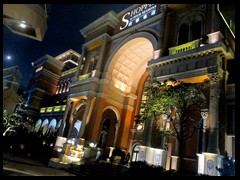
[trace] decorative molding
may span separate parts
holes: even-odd
[[[84,28],[80,30],[81,33],[84,37],[85,38],[89,35],[94,33],[95,32],[96,32],[101,28],[105,26],[109,26],[108,25],[112,27],[112,28],[116,28],[119,23],[119,20],[116,13],[114,11],[110,11],[110,12],[101,17],[95,21]]]

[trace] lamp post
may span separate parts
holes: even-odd
[[[202,151],[203,153],[206,149],[206,120],[208,116],[208,109],[201,109],[201,114],[203,123],[202,121],[203,125],[202,132]]]
[[[166,131],[166,128],[168,116],[167,114],[162,114],[163,122],[163,131]],[[165,141],[166,141],[165,135],[163,135],[161,139],[161,147],[163,150],[165,146],[163,145],[165,145]]]

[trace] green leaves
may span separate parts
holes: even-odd
[[[20,114],[26,111],[25,108],[24,104],[24,99],[20,97],[16,108],[15,112],[12,113],[7,115],[8,116],[3,117],[3,134],[6,134],[6,130],[7,131],[15,127],[22,126],[28,127],[30,124],[30,126],[35,124],[34,123],[32,119],[28,118],[29,117],[23,118],[24,117]]]
[[[207,81],[201,84],[185,83],[182,81],[178,81],[173,78],[170,78],[169,81],[160,82],[156,81],[149,85],[145,88],[146,102],[142,104],[144,110],[143,115],[147,121],[154,115],[156,121],[158,121],[158,117],[163,114],[167,114],[171,121],[169,121],[173,124],[174,128],[167,131],[162,129],[161,125],[158,126],[159,132],[165,136],[171,136],[175,137],[178,132],[173,132],[178,130],[175,125],[180,123],[180,126],[185,127],[186,116],[189,114],[187,113],[192,111],[200,113],[201,109],[208,108],[207,100],[205,96],[202,91],[209,83]]]

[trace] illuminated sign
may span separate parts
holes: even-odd
[[[120,26],[120,30],[123,30],[127,28],[135,25],[157,14],[157,5],[153,4],[142,4],[136,8],[124,14],[121,20],[122,20],[122,24]]]

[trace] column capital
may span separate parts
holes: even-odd
[[[69,104],[73,102],[73,99],[72,101],[69,97],[69,99],[67,99],[67,104]]]
[[[208,77],[210,81],[210,83],[215,82],[216,82],[220,81],[223,77],[222,73],[216,72],[214,73],[212,73],[208,74]]]
[[[111,39],[110,38],[108,34],[104,34],[102,37],[102,39],[107,41],[107,40]]]
[[[166,12],[168,8],[169,7],[165,4],[162,4],[159,9],[161,13],[162,12]]]

